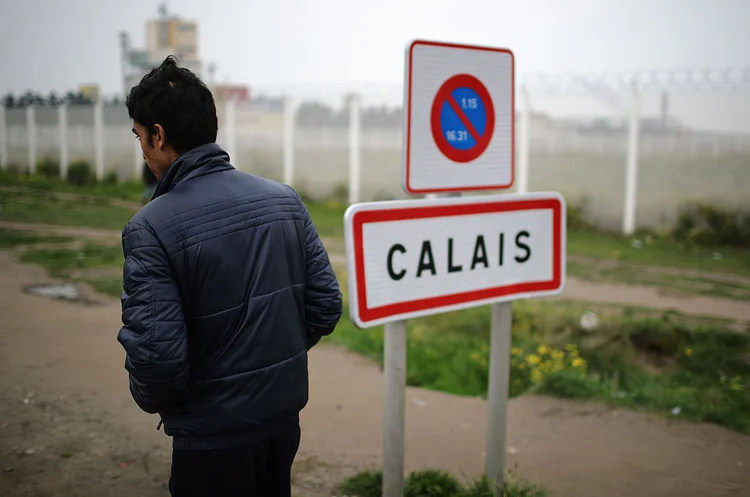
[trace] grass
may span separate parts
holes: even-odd
[[[627,262],[633,265],[646,265],[660,267],[668,267],[715,272],[750,275],[750,249],[727,247],[722,248],[704,247],[688,247],[665,238],[655,238],[648,235],[632,239],[615,235],[584,230],[568,231],[567,246],[569,254],[595,259]]]
[[[107,197],[91,196],[72,199],[54,196],[43,190],[25,190],[21,192],[0,189],[0,221],[53,224],[55,225],[84,226],[96,229],[121,230],[127,223],[133,215],[135,211],[123,207],[110,205]]]
[[[63,193],[74,194],[137,202],[139,202],[144,189],[143,184],[135,181],[116,183],[102,183],[80,186],[71,185],[56,178],[49,178],[39,175],[35,176],[14,174],[7,172],[0,172],[0,186],[7,187],[14,187],[30,191]]]
[[[493,491],[499,490],[498,485],[483,478],[468,482],[466,486],[460,484],[458,480],[446,472],[437,470],[426,470],[411,473],[405,482],[404,497],[490,497],[494,495]],[[355,497],[380,497],[382,493],[382,471],[364,471],[348,477],[340,484],[338,490],[340,494]],[[503,489],[496,493],[503,497],[545,497],[547,494],[545,490],[517,479],[509,478]]]
[[[91,243],[86,243],[81,249],[58,248],[34,249],[24,252],[21,257],[22,262],[37,264],[47,269],[52,277],[59,278],[64,278],[82,270],[106,267],[115,268],[122,268],[124,260],[121,246],[116,245],[110,246]]]
[[[38,234],[33,232],[13,230],[0,229],[0,249],[10,248],[22,245],[30,245],[40,243],[64,243],[72,241],[72,239],[68,237],[58,236],[47,236]]]
[[[80,249],[60,248],[30,249],[24,252],[19,259],[23,262],[36,264],[45,268],[51,277],[81,282],[91,285],[94,290],[103,294],[119,298],[123,290],[121,276],[114,275],[121,272],[124,260],[121,247],[117,245],[103,245],[91,243],[86,243]]]
[[[326,238],[343,238],[343,218],[345,207],[335,203],[316,203],[308,202],[306,204],[318,232],[321,237]]]

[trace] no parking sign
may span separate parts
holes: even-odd
[[[403,187],[408,193],[419,194],[502,189],[513,185],[514,155],[514,59],[511,51],[504,49],[416,40],[407,46],[405,74],[405,134]]]
[[[439,150],[450,160],[463,163],[475,160],[486,150],[491,141],[494,130],[494,107],[489,93],[484,85],[476,78],[467,74],[459,74],[450,78],[441,86],[433,100],[431,116],[431,123],[433,138]]]

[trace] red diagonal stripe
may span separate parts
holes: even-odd
[[[480,136],[453,96],[454,95],[448,95],[447,101],[457,115],[468,131],[478,144],[480,141]]]

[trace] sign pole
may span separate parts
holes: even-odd
[[[488,393],[488,409],[485,471],[487,479],[493,486],[493,495],[499,495],[504,483],[507,415],[509,388],[511,336],[512,316],[512,302],[492,304],[490,339],[489,378]]]
[[[407,321],[398,321],[385,325],[384,362],[384,389],[383,440],[383,497],[403,497],[404,487],[404,432],[407,347]]]

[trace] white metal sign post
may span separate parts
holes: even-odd
[[[364,203],[352,205],[346,212],[344,219],[351,319],[358,327],[367,328],[386,323],[383,496],[403,496],[404,440],[404,400],[406,369],[406,319],[526,298],[557,294],[563,289],[565,276],[565,202],[558,193],[515,194]],[[493,307],[489,401],[490,413],[487,454],[487,476],[502,481],[504,453],[505,416],[509,371],[510,305]]]

